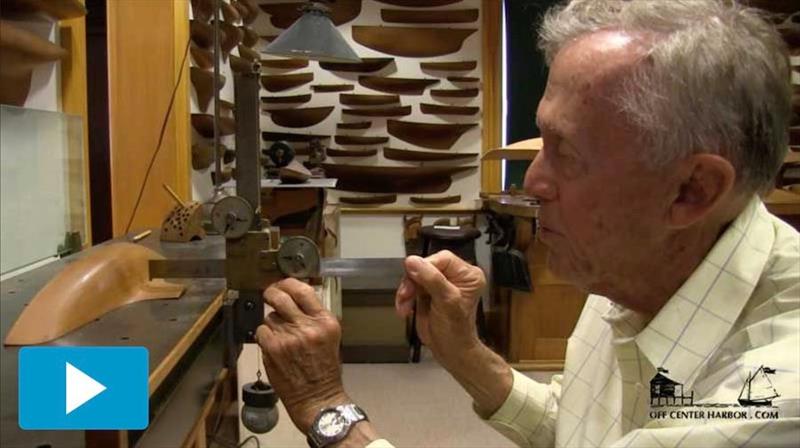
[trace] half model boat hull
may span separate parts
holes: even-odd
[[[335,164],[321,164],[327,177],[338,179],[336,189],[341,190],[375,193],[411,193],[415,194],[430,193],[441,193],[447,190],[452,182],[451,175],[475,168],[470,166],[456,167],[393,167]]]
[[[270,22],[277,28],[287,28],[293,24],[303,13],[301,9],[303,2],[286,2],[284,3],[272,3],[260,4],[259,7],[266,13],[270,15]],[[325,3],[330,9],[330,20],[337,26],[353,20],[361,13],[361,0],[338,0],[332,4]]]
[[[24,309],[5,338],[4,345],[22,345],[39,344],[57,339],[119,307],[144,300],[180,298],[186,286],[166,282],[162,280],[149,280],[149,260],[165,259],[153,250],[134,243],[115,243],[95,248],[87,255],[69,264],[39,291]]]
[[[288,109],[275,109],[269,111],[273,122],[281,126],[293,128],[300,128],[312,126],[321,122],[327,118],[333,110],[333,106],[325,107],[300,108]]]
[[[63,59],[69,54],[66,50],[33,33],[17,27],[11,21],[1,20],[0,25],[0,103],[23,107],[29,93],[33,69],[39,65]]]
[[[478,30],[474,28],[443,28],[411,27],[367,26],[352,26],[352,33],[353,39],[360,44],[377,51],[391,55],[409,57],[428,57],[439,56],[454,53],[460,50],[466,38]]]
[[[477,126],[476,124],[443,124],[425,123],[396,120],[387,120],[387,129],[389,134],[406,142],[419,146],[427,148],[444,150],[450,149],[461,136],[469,130]]]

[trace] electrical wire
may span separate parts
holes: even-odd
[[[186,63],[188,57],[191,40],[190,38],[186,44],[179,72],[178,78],[173,88],[169,104],[162,123],[156,148],[151,158],[139,191],[136,201],[125,229],[125,235],[129,232],[139,206],[152,169],[158,154],[162,146],[163,140],[168,122],[173,108],[177,91],[182,81]]]

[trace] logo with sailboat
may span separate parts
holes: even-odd
[[[771,375],[776,375],[776,369],[762,365],[755,370],[748,372],[741,389],[736,403],[695,403],[694,391],[684,391],[684,385],[669,378],[669,371],[662,367],[658,367],[656,375],[650,380],[650,396],[651,418],[698,419],[766,419],[779,418],[779,409],[773,405],[773,400],[781,396],[770,379]]]

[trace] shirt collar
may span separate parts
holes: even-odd
[[[640,350],[654,367],[668,370],[664,375],[690,389],[704,362],[710,358],[730,331],[750,297],[766,264],[775,236],[766,208],[758,197],[754,197],[718,240],[695,271],[656,315],[633,338]]]

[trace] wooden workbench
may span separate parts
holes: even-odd
[[[181,299],[142,301],[119,308],[45,346],[145,346],[149,352],[150,426],[144,431],[25,431],[19,428],[17,415],[18,403],[18,354],[20,347],[4,346],[0,352],[0,367],[2,371],[1,394],[0,447],[67,446],[152,446],[181,445],[191,436],[205,405],[209,382],[223,371],[223,350],[218,331],[225,284],[224,279],[171,279],[188,286]],[[23,308],[46,283],[69,263],[90,253],[92,249],[84,251],[0,282],[0,336],[4,337]],[[224,253],[224,240],[220,237],[208,237],[202,241],[186,243],[161,243],[155,230],[150,236],[139,242],[171,259],[221,258]]]

